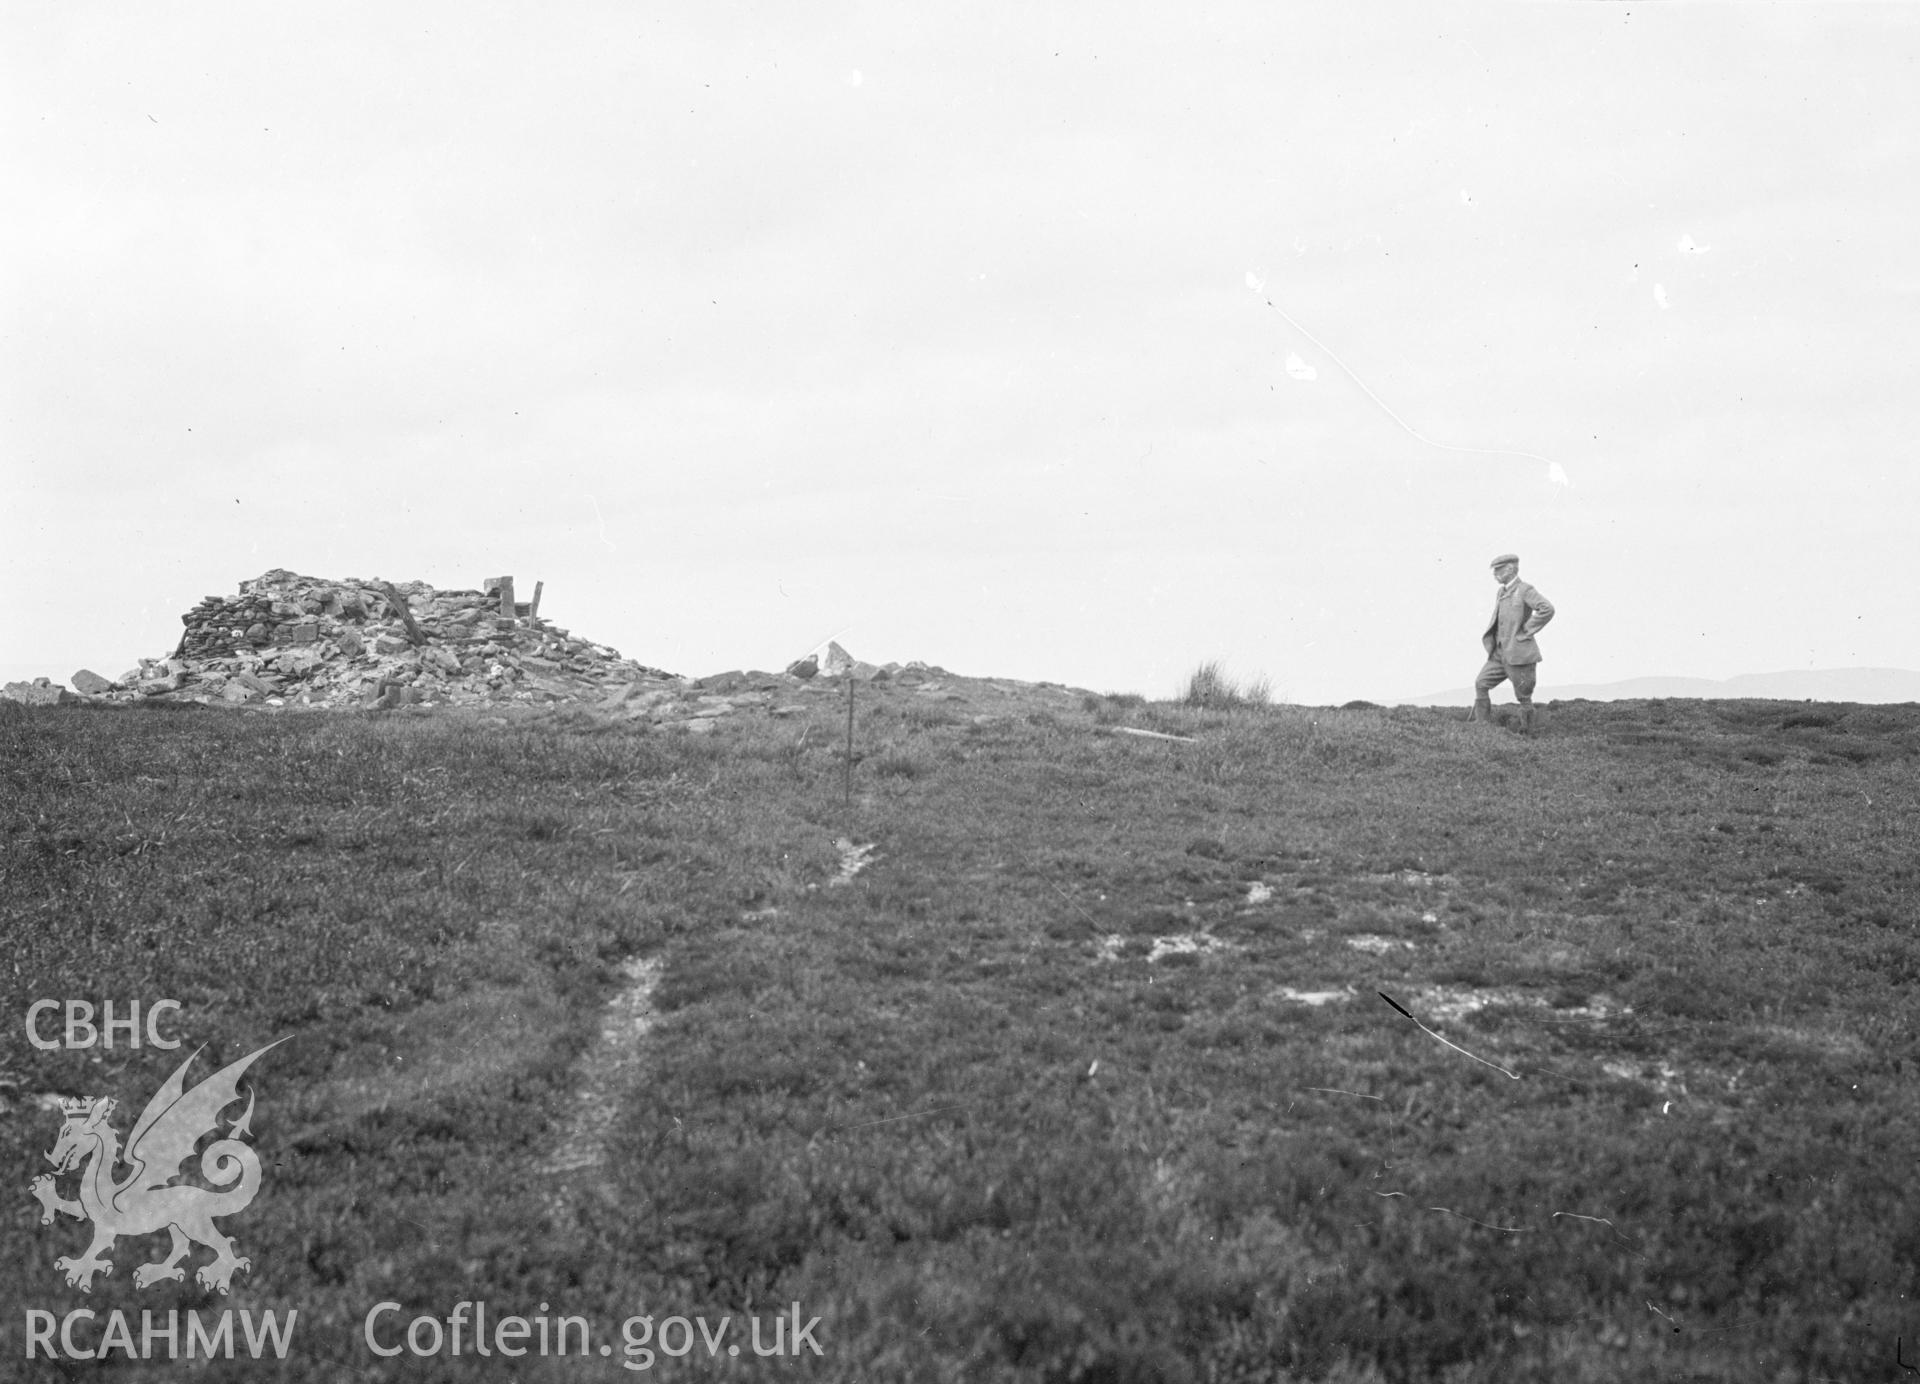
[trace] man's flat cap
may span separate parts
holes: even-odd
[[[1518,565],[1519,559],[1518,554],[1506,553],[1495,557],[1489,566],[1496,568],[1504,564],[1513,564]]]

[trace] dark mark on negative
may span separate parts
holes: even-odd
[[[1447,1039],[1424,1024],[1385,992],[1375,991],[1378,995],[1397,1011],[1414,1022],[1417,1027],[1444,1045],[1476,1062],[1498,1071],[1514,1080],[1520,1080],[1518,1074],[1472,1053]]]

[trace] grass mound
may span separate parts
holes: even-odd
[[[823,1321],[807,1378],[1003,1380],[1700,1380],[1882,1376],[1898,1337],[1919,1340],[1920,1255],[1914,898],[1920,709],[1739,703],[1559,704],[1546,737],[1524,740],[1438,712],[1109,698],[954,681],[860,692],[851,802],[845,795],[844,698],[804,693],[804,707],[678,737],[574,716],[505,724],[453,717],[153,715],[0,707],[0,917],[12,954],[0,1160],[24,1184],[58,1128],[35,1095],[105,1093],[141,1101],[185,1054],[34,1050],[18,1017],[35,997],[179,998],[179,1028],[216,1063],[291,1033],[259,1071],[254,1136],[269,1174],[257,1203],[227,1226],[257,1267],[236,1277],[231,1306],[300,1309],[301,1338],[274,1378],[368,1377],[361,1320],[381,1300],[442,1317],[460,1300],[584,1315],[608,1341],[628,1315],[741,1316],[796,1302]],[[658,962],[657,1016],[622,1076],[601,1170],[567,1189],[541,1169],[575,1116],[583,1062],[636,956]],[[229,1306],[186,1284],[133,1290],[129,1271],[165,1244],[122,1242],[119,1271],[83,1300],[50,1267],[84,1241],[71,1219],[44,1228],[22,1193],[0,1296],[56,1311]],[[519,1360],[516,1378],[627,1377],[613,1360]],[[702,1347],[665,1367],[698,1378],[751,1371]],[[501,1360],[435,1362],[433,1378],[504,1378]]]

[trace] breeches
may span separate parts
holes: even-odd
[[[1511,679],[1516,699],[1524,704],[1530,702],[1536,684],[1537,664],[1508,664],[1496,655],[1487,660],[1475,680],[1474,687],[1477,698],[1485,698],[1490,691],[1504,681]]]

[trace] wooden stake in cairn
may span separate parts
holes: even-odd
[[[854,688],[855,680],[850,669],[845,675],[847,679],[847,734],[845,768],[845,794],[846,804],[849,810],[851,806],[851,776],[853,764],[854,720]]]
[[[537,580],[529,610],[529,622],[537,622],[540,603],[544,584],[542,580]]]
[[[513,577],[509,575],[499,577],[499,615],[510,620],[516,617]]]
[[[410,643],[416,646],[424,645],[427,636],[417,623],[405,598],[400,595],[391,583],[383,582],[379,588],[389,605],[402,620]]]

